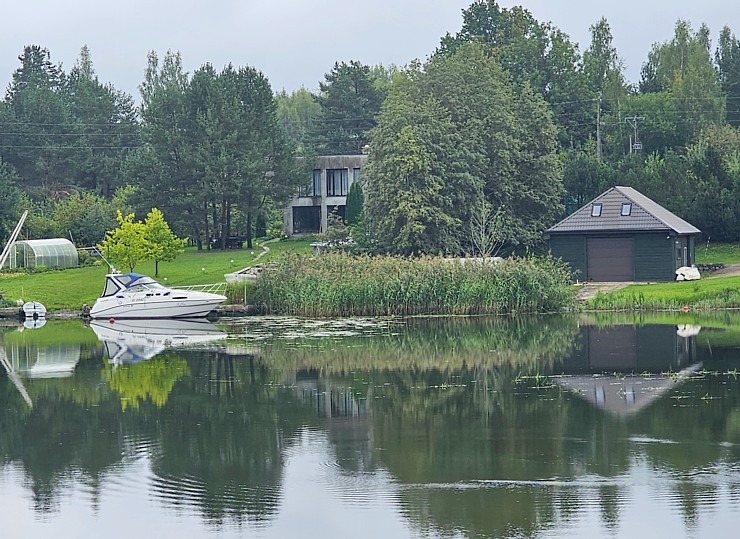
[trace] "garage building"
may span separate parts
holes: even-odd
[[[569,263],[574,273],[574,280],[603,282],[618,281],[675,281],[675,270],[683,266],[691,266],[695,261],[695,243],[700,230],[632,188],[618,186],[610,189],[546,231],[552,256]]]

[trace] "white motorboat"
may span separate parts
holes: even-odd
[[[212,342],[225,339],[228,335],[206,319],[177,319],[117,320],[113,319],[108,321],[98,320],[91,321],[90,325],[100,341],[104,342],[109,362],[115,365],[128,364],[146,360],[168,349],[183,348],[196,348]]]
[[[113,273],[106,275],[105,289],[89,312],[91,318],[192,318],[205,317],[217,306],[228,298],[216,292],[225,284],[193,286],[185,288],[166,287],[148,276],[135,273]]]

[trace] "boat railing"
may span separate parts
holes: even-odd
[[[203,284],[195,285],[173,286],[169,286],[169,288],[176,290],[205,292],[224,295],[226,290],[227,282],[219,282],[221,283]]]

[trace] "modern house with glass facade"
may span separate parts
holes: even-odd
[[[362,169],[367,159],[367,155],[343,155],[341,156],[320,156],[316,158],[316,162],[312,172],[312,176],[308,178],[306,184],[290,202],[284,211],[284,232],[288,236],[326,232],[329,214],[334,213],[344,218],[346,203],[346,198],[352,183],[360,180]]]

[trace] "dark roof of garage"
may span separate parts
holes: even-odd
[[[627,232],[650,231],[672,231],[678,234],[697,234],[701,231],[631,187],[616,186],[610,189],[552,227],[548,229],[546,233],[579,232]],[[632,205],[629,215],[622,215],[622,207],[626,202]],[[601,204],[601,213],[598,217],[592,215],[593,206]]]

